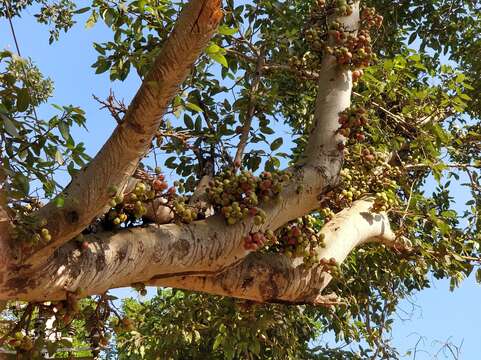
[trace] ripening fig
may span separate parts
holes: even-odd
[[[352,72],[352,78],[353,82],[356,82],[361,76],[361,74],[359,70],[356,70]]]
[[[263,180],[260,184],[259,186],[261,188],[259,189],[266,190],[270,189],[272,185],[272,181],[270,180]]]
[[[295,237],[299,237],[301,234],[301,232],[299,228],[298,227],[294,227],[290,230],[292,231],[292,235]]]
[[[364,141],[365,139],[365,135],[361,133],[356,133],[356,140],[360,141]]]
[[[34,244],[40,241],[41,239],[41,235],[37,233],[35,233],[32,237],[32,241]]]
[[[367,155],[364,158],[366,161],[371,162],[375,160],[375,156],[371,154]]]
[[[258,245],[264,244],[263,243],[265,239],[264,235],[260,232],[257,232],[252,235],[252,240]]]
[[[155,191],[162,191],[166,190],[168,186],[166,182],[159,180],[161,179],[157,179],[153,181],[152,186]]]

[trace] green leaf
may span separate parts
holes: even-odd
[[[224,55],[219,52],[217,53],[207,53],[208,56],[213,60],[220,64],[226,68],[228,68],[228,64],[227,60]]]
[[[58,125],[59,130],[61,134],[61,135],[66,142],[70,137],[70,130],[68,125],[64,122],[60,122]]]
[[[165,162],[165,165],[169,168],[173,169],[177,168],[177,164],[174,161],[178,158],[175,156],[171,156],[173,157],[169,157]]]
[[[218,30],[219,34],[225,35],[227,36],[231,36],[235,34],[238,30],[237,28],[230,28],[226,25],[224,24],[220,26],[219,26]]]
[[[23,112],[27,110],[29,105],[30,105],[30,96],[27,88],[23,88],[18,91],[17,97],[17,101],[16,105],[19,112]]]
[[[223,49],[219,46],[215,44],[211,43],[205,50],[206,54],[208,54],[208,55],[220,53]]]
[[[94,11],[89,17],[86,22],[85,24],[85,28],[88,29],[92,28],[94,26],[98,19],[98,16],[96,12]]]
[[[184,122],[187,128],[190,129],[194,129],[194,124],[192,118],[186,114],[184,116]]]
[[[111,27],[114,23],[116,19],[115,12],[112,8],[108,8],[104,11],[103,16],[104,21],[108,27]]]
[[[13,121],[7,116],[1,113],[0,114],[0,118],[3,120],[4,124],[5,131],[10,135],[15,138],[19,138],[19,134],[15,125]]]
[[[278,149],[283,143],[283,139],[284,138],[280,137],[273,141],[273,142],[270,146],[271,151],[274,151]]]
[[[14,177],[14,183],[16,188],[19,189],[26,197],[29,193],[29,189],[30,187],[29,180],[25,175],[17,173]]]
[[[189,102],[187,102],[185,106],[191,110],[193,110],[195,112],[203,112],[203,110],[197,105],[193,103]]]
[[[202,129],[202,120],[200,116],[198,117],[197,118],[195,124],[195,131],[200,132]]]
[[[90,7],[86,7],[78,9],[73,12],[75,14],[81,14],[86,12],[90,10]]]
[[[213,344],[213,348],[211,349],[215,350],[220,346],[223,340],[223,336],[222,334],[218,334],[215,339],[214,343]]]
[[[60,340],[60,344],[64,347],[72,347],[73,345],[73,344],[72,340],[71,340],[67,338],[63,338]]]
[[[64,163],[64,159],[61,152],[58,150],[56,150],[55,155],[55,161],[60,165],[62,165]]]
[[[264,127],[260,127],[260,131],[264,134],[265,134],[269,135],[274,134],[274,130],[273,130],[270,128],[266,126]]]
[[[99,53],[102,55],[105,55],[105,48],[104,48],[99,44],[94,42],[93,45],[94,49]]]
[[[265,170],[270,171],[272,171],[280,167],[280,160],[275,157],[272,157],[266,162],[265,166]]]
[[[45,345],[46,345],[47,350],[50,356],[53,356],[56,352],[58,348],[59,343],[57,342],[53,342],[47,341]]]

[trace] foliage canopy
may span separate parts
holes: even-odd
[[[481,104],[476,92],[480,87],[481,1],[370,0],[361,2],[361,9],[373,9],[384,18],[382,27],[367,24],[372,33],[364,33],[368,55],[352,54],[362,64],[366,56],[372,62],[352,68],[356,80],[350,107],[339,114],[340,133],[347,139],[342,149],[344,161],[338,184],[325,192],[317,210],[270,233],[248,234],[245,248],[303,259],[305,266],[323,262],[313,252],[324,241],[314,236],[338,213],[371,194],[374,212],[387,212],[395,235],[405,244],[401,249],[371,243],[353,250],[341,264],[331,263],[333,279],[324,291],[337,293],[342,303],[332,306],[264,304],[185,291],[164,289],[148,302],[126,300],[117,311],[112,298],[104,294],[80,301],[71,317],[68,312],[54,324],[63,337],[76,328],[75,343],[114,348],[115,352],[103,355],[122,358],[225,359],[328,359],[395,358],[400,356],[385,338],[400,300],[431,285],[431,278],[449,278],[453,289],[474,271],[481,282],[479,228],[481,148],[480,118]],[[257,203],[276,197],[291,175],[281,170],[302,161],[315,119],[316,98],[328,40],[337,30],[328,19],[353,5],[350,1],[273,0],[225,1],[223,21],[171,101],[149,149],[139,166],[140,180],[126,196],[114,196],[107,210],[83,231],[86,235],[96,228],[111,230],[142,227],[150,222],[147,206],[162,193],[174,213],[172,222],[187,223],[208,217],[210,210],[224,215],[228,224],[240,222]],[[74,127],[89,127],[83,110],[76,106],[53,104],[56,114],[47,119],[35,111],[39,104],[52,102],[53,81],[44,77],[33,61],[4,50],[0,54],[0,139],[4,203],[14,223],[19,258],[50,236],[34,213],[52,200],[59,209],[64,205],[64,190],[56,178],[63,169],[75,179],[91,158],[81,141],[71,136]],[[185,5],[167,0],[93,0],[89,6],[80,9],[75,1],[7,1],[0,5],[0,16],[14,20],[30,7],[37,10],[36,19],[50,27],[50,44],[74,26],[94,27],[100,21],[112,30],[111,40],[92,44],[99,55],[92,67],[97,74],[108,74],[112,81],[124,81],[129,75],[146,79]],[[50,305],[27,305],[21,308],[9,304],[3,315],[21,327],[5,329],[4,346],[32,355],[45,346],[52,352],[66,344],[39,336],[38,327],[45,333],[45,319]],[[333,330],[337,340],[365,344],[348,351],[311,346],[319,334]],[[213,176],[207,203],[197,207],[188,202],[204,175]],[[128,109],[111,95],[103,103],[120,123]],[[235,195],[230,182],[242,187],[245,182],[255,190]],[[471,197],[465,205],[456,201],[456,194],[467,192]],[[266,220],[261,209],[251,214],[259,224]],[[307,235],[303,241],[289,242],[298,230]],[[22,326],[37,333],[21,334]],[[88,248],[81,237],[71,239]],[[144,284],[134,284],[142,293]],[[341,67],[342,57],[334,51]],[[239,167],[246,172],[234,174]],[[176,175],[164,176],[170,170]]]

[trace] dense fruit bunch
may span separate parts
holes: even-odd
[[[124,195],[118,195],[111,199],[110,204],[112,208],[107,215],[108,220],[115,226],[117,226],[128,221],[134,221],[140,218],[147,213],[147,209],[148,203],[152,201],[160,191],[154,190],[153,183],[150,184],[140,181],[135,186],[135,188],[130,192]],[[158,178],[154,181],[160,181]]]
[[[244,237],[244,248],[247,250],[256,250],[261,247],[265,245],[274,244],[277,242],[277,238],[272,230],[267,230],[265,233],[261,232],[257,232],[251,233]]]
[[[357,81],[362,75],[362,68],[369,66],[370,62],[376,58],[372,51],[371,42],[371,37],[368,29],[361,29],[356,36],[349,32],[344,30],[343,26],[337,21],[331,23],[329,31],[329,34],[332,41],[325,47],[326,53],[336,57],[337,64],[351,68],[353,71],[353,81]]]
[[[175,222],[190,223],[198,218],[200,211],[197,207],[188,204],[188,198],[177,193],[177,187],[182,190],[184,185],[182,181],[175,182],[175,186],[169,187],[160,169],[156,169],[155,175],[144,173],[144,177],[136,184],[133,190],[123,195],[118,195],[113,198],[109,204],[113,207],[108,213],[106,217],[109,223],[115,227],[121,226],[122,224],[133,223],[142,218],[150,211],[154,214],[158,206],[167,206],[172,210]]]
[[[147,212],[149,206],[153,207],[153,200],[160,198],[167,198],[175,193],[175,188],[169,188],[163,174],[156,170],[156,174],[151,176],[147,175],[136,183],[133,189],[123,194],[114,195],[118,192],[116,188],[108,189],[114,196],[110,201],[111,208],[105,218],[107,224],[113,227],[119,227],[123,224],[133,223],[142,218]]]
[[[51,236],[48,229],[46,228],[47,222],[45,219],[41,219],[33,215],[34,211],[40,208],[34,204],[16,204],[12,207],[17,217],[13,220],[15,225],[12,229],[11,237],[19,244],[22,252],[28,252],[33,247],[40,243],[47,243],[51,241]]]
[[[304,265],[308,267],[319,263],[318,249],[325,246],[323,234],[318,232],[315,226],[316,220],[313,216],[306,216],[290,222],[276,232],[276,237],[277,241],[268,249],[284,254],[289,257],[296,258],[303,258]]]
[[[338,264],[335,258],[326,259],[322,258],[319,262],[323,268],[323,271],[328,273],[335,277],[338,276],[341,271],[340,266],[339,262]]]
[[[336,21],[331,22],[326,29],[327,18],[332,15],[339,17],[348,16],[352,14],[352,2],[344,0],[336,0],[331,2],[318,1],[311,14],[310,27],[304,31],[306,40],[312,50],[316,52],[326,53],[335,57],[338,65],[352,69],[352,78],[354,82],[358,81],[363,75],[363,68],[368,67],[370,63],[376,57],[372,50],[370,32],[373,27],[378,28],[382,25],[383,18],[375,12],[374,8],[364,8],[361,13],[361,28],[356,35],[351,31],[345,29],[341,23]],[[294,64],[298,65],[296,61]]]
[[[361,20],[366,28],[370,28],[374,27],[379,28],[382,26],[383,20],[383,16],[377,14],[375,8],[366,7],[362,9],[361,14]]]
[[[288,181],[290,177],[288,173],[279,171],[271,172],[264,172],[258,177],[247,171],[243,171],[237,174],[230,170],[226,170],[209,183],[207,190],[208,197],[217,212],[221,213],[225,217],[227,224],[233,225],[248,217],[253,217],[255,225],[260,225],[264,223],[266,219],[265,212],[257,206],[261,202],[265,202],[278,196],[284,184]]]
[[[397,181],[402,175],[401,169],[386,162],[385,156],[380,156],[373,147],[360,144],[356,144],[346,149],[345,156],[347,166],[340,171],[341,179],[339,190],[329,192],[326,196],[326,200],[321,211],[321,215],[327,219],[331,218],[335,212],[339,211],[351,205],[353,201],[357,200],[368,194],[374,194],[375,198],[374,206],[372,210],[376,212],[385,211],[400,203],[398,196],[399,185]],[[367,175],[372,173],[376,174],[368,179]]]
[[[339,17],[344,16],[348,16],[352,14],[352,10],[351,3],[353,2],[349,2],[345,0],[336,0],[332,3],[335,15]]]
[[[335,45],[334,48],[326,47],[327,53],[336,56],[338,64],[343,65],[350,65],[351,69],[355,69],[353,75],[353,80],[356,81],[362,74],[362,68],[369,66],[371,60],[375,60],[375,56],[372,51],[370,31],[372,27],[379,28],[382,24],[383,17],[376,14],[374,9],[370,8],[364,8],[361,13],[361,27],[356,36],[347,31],[345,31],[340,23],[333,21],[330,26],[329,33]],[[351,14],[352,10],[344,13],[344,17]],[[350,10],[350,5],[348,5]]]
[[[174,221],[179,221],[185,223],[189,223],[197,219],[199,215],[200,211],[196,206],[190,206],[187,202],[187,198],[183,196],[172,196],[172,204],[171,209],[172,207],[175,216]]]
[[[367,124],[368,120],[366,115],[367,113],[365,109],[361,107],[357,108],[352,107],[347,109],[340,113],[338,122],[342,126],[337,130],[340,134],[347,138],[351,137],[357,141],[364,141],[365,139],[364,131],[363,127]]]

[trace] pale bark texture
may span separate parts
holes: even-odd
[[[338,66],[334,57],[326,55],[319,70],[319,90],[308,143],[301,161],[287,170],[292,175],[276,199],[270,200],[259,205],[267,213],[264,225],[255,225],[252,217],[229,227],[220,213],[189,224],[164,223],[172,220],[173,214],[160,199],[146,215],[157,224],[111,232],[103,231],[85,236],[91,245],[82,251],[77,243],[71,240],[97,217],[106,211],[112,194],[109,190],[114,185],[120,193],[149,147],[168,105],[218,26],[222,16],[219,0],[192,0],[184,9],[150,72],[142,84],[122,121],[93,161],[74,178],[62,195],[66,204],[59,209],[52,203],[41,209],[38,215],[47,219],[52,241],[39,247],[25,263],[15,264],[8,251],[8,223],[0,222],[0,263],[3,267],[0,274],[0,300],[18,300],[39,301],[64,299],[67,293],[82,289],[83,294],[98,294],[114,288],[141,282],[159,286],[169,286],[265,302],[308,303],[321,303],[332,300],[320,294],[332,278],[323,263],[306,269],[302,264],[302,259],[290,259],[280,254],[264,253],[244,249],[244,236],[252,232],[278,229],[288,222],[319,208],[319,198],[337,184],[343,159],[343,138],[337,133],[339,113],[349,107],[352,89],[351,71]],[[342,263],[354,248],[366,242],[375,241],[389,244],[395,242],[386,214],[371,214],[372,198],[356,201],[352,207],[339,213],[322,230],[327,246],[318,249],[320,257]],[[359,22],[359,3],[355,2],[351,16],[336,19],[348,30],[355,32]],[[194,195],[192,202],[204,201],[206,177]]]
[[[124,118],[92,162],[80,171],[61,195],[64,199],[65,205],[59,209],[53,202],[40,210],[39,215],[48,221],[48,228],[54,240],[39,251],[33,259],[44,257],[79,233],[97,216],[106,210],[109,200],[112,196],[112,188],[120,189],[128,180],[137,167],[139,161],[151,146],[152,139],[159,127],[163,114],[181,84],[189,73],[194,63],[214,33],[222,17],[220,0],[192,0],[183,10],[172,32],[166,41],[152,68],[142,83]]]
[[[264,254],[252,253],[240,264],[213,276],[158,276],[149,281],[151,285],[172,287],[193,290],[263,302],[309,303],[322,304],[326,298],[321,295],[322,290],[327,286],[332,278],[326,266],[321,264],[314,267],[304,268],[301,258],[292,259],[276,254]],[[354,248],[368,242],[375,242],[387,244],[395,244],[395,237],[390,227],[386,213],[375,214],[370,211],[373,203],[371,199],[357,201],[351,208],[342,211],[322,229],[326,247],[317,249],[321,259],[335,259],[336,263],[341,264]],[[331,301],[330,296],[326,300]]]

